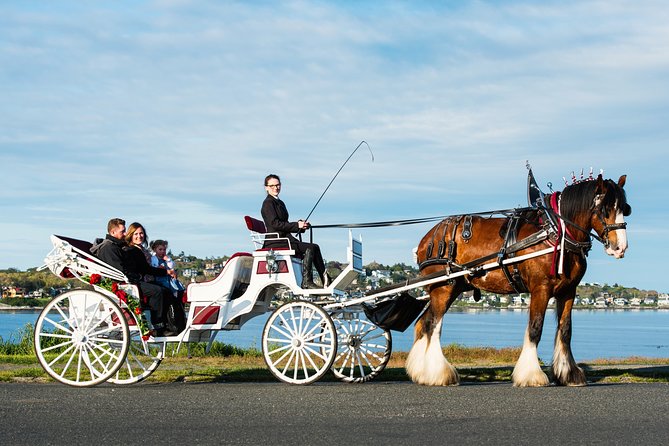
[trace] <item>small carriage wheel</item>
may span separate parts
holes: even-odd
[[[37,357],[41,365],[49,375],[59,382],[73,386],[81,387],[92,386],[105,381],[115,374],[125,360],[130,340],[128,325],[122,311],[112,299],[95,291],[83,290],[74,290],[60,295],[48,303],[38,317],[35,328],[34,345]]]
[[[139,328],[133,327],[130,331],[130,343],[126,359],[113,377],[109,378],[107,382],[120,385],[134,384],[144,380],[154,372],[160,364],[164,357],[163,344],[150,343],[142,339]]]
[[[377,326],[365,319],[359,317],[359,313],[341,311],[331,314],[337,333],[338,348],[336,357],[331,370],[337,378],[345,382],[354,383],[360,383],[370,381],[382,372],[390,360],[392,349],[392,338],[390,332]]]
[[[262,349],[265,362],[274,376],[284,382],[294,384],[310,384],[321,378],[331,367],[337,350],[337,342],[335,328],[330,316],[321,308],[309,302],[296,301],[287,303],[281,306],[270,316],[263,329],[262,342]]]

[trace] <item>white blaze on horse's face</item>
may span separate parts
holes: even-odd
[[[623,258],[628,245],[626,233],[626,229],[616,229],[609,234],[615,234],[616,243],[613,242],[611,235],[609,235],[609,240],[610,244],[606,249],[606,254],[613,256],[618,259]],[[622,211],[619,207],[617,202],[615,209],[616,213],[615,224],[619,224],[624,223],[624,216]]]
[[[606,226],[620,226],[625,222],[624,218],[624,214],[618,203],[616,201],[613,212],[615,212],[615,218],[614,222],[607,221],[608,215],[603,218],[604,216],[600,214],[600,218],[602,226],[602,232],[601,236],[606,238],[605,252],[609,255],[614,257],[617,259],[623,258],[628,245],[625,226],[623,224],[621,228],[615,229],[606,229]],[[595,199],[595,208],[599,208],[601,206],[603,195],[598,195]]]

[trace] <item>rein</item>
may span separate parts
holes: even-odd
[[[425,223],[442,220],[455,217],[462,214],[454,214],[452,215],[447,215],[410,219],[383,221],[377,222],[355,223],[330,224],[322,225],[311,225],[311,228],[317,229],[334,228],[361,228],[386,227],[408,225]],[[491,217],[494,215],[503,215],[508,217],[514,213],[517,209],[503,209],[501,210],[497,210],[467,214],[474,216],[484,216]],[[522,208],[519,210],[530,209],[528,208]]]

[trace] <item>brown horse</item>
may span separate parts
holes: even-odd
[[[627,176],[621,176],[617,183],[600,175],[595,179],[577,182],[550,196],[552,204],[516,210],[505,217],[493,218],[482,214],[447,218],[431,229],[420,242],[417,253],[422,275],[470,271],[447,281],[427,286],[430,296],[429,307],[416,323],[414,343],[406,362],[406,371],[415,383],[427,385],[455,385],[460,381],[457,372],[444,356],[439,342],[443,317],[458,295],[473,289],[477,298],[482,290],[502,294],[526,291],[531,294],[528,324],[521,353],[512,373],[513,386],[547,386],[550,380],[540,367],[537,352],[548,302],[551,297],[556,298],[557,322],[552,368],[554,380],[559,385],[581,386],[586,384],[585,376],[574,360],[571,350],[571,313],[577,286],[586,272],[586,256],[591,246],[591,236],[604,243],[607,254],[622,259],[627,248],[625,216],[631,213],[623,187]],[[541,250],[545,253],[530,257]],[[522,259],[512,264],[514,258]]]

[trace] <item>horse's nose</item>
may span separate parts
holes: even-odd
[[[616,247],[611,247],[607,248],[607,254],[612,256],[616,258],[616,259],[620,259],[624,257],[626,249],[626,247],[614,246]]]

